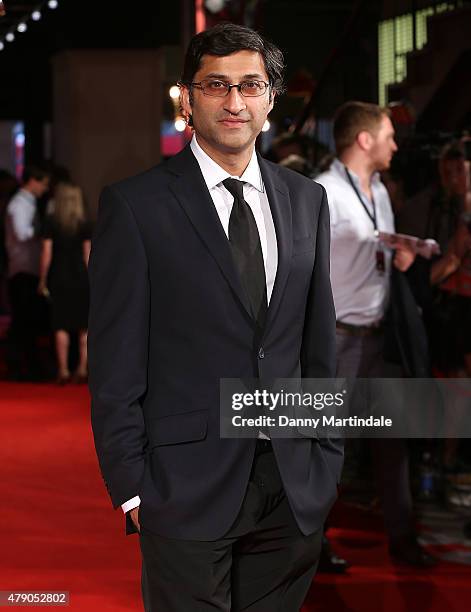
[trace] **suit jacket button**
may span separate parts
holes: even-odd
[[[262,359],[266,356],[265,355],[263,347],[260,347],[258,354],[258,358],[261,359]]]

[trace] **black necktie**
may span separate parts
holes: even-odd
[[[267,309],[267,300],[265,270],[259,234],[254,216],[250,207],[244,199],[243,192],[243,182],[232,178],[224,179],[223,184],[233,197],[234,201],[229,221],[229,239],[235,264],[251,305],[253,316],[263,330]]]

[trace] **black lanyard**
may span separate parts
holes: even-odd
[[[373,209],[373,215],[371,214],[359,192],[353,180],[347,167],[344,166],[347,177],[349,181],[361,204],[369,218],[372,222],[375,230],[375,234],[377,234],[378,230],[376,215],[376,209],[375,202],[373,197],[373,193],[371,191],[371,201]]]

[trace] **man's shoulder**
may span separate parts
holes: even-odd
[[[22,194],[20,189],[10,198],[6,208],[7,212],[10,212],[23,203],[25,199]]]
[[[112,183],[105,188],[119,194],[130,201],[151,195],[155,197],[156,194],[162,195],[169,183],[174,181],[178,173],[173,171],[177,166],[181,166],[190,154],[187,146],[185,149],[173,157],[163,161],[158,164],[136,174]]]
[[[344,182],[337,172],[336,173],[332,167],[327,170],[323,172],[315,177],[315,182],[323,186],[326,190],[343,186]]]
[[[334,213],[334,209],[338,208],[342,209],[345,201],[345,183],[340,175],[332,167],[315,177],[314,181],[325,189],[329,205],[329,209],[331,213],[331,218],[336,216]]]

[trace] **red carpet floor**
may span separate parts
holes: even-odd
[[[113,511],[97,468],[89,422],[89,398],[85,387],[58,388],[51,385],[19,385],[0,383],[0,454],[2,519],[0,525],[2,549],[0,573],[0,590],[65,590],[70,592],[70,610],[113,612],[141,610],[138,542],[135,537],[125,537],[122,514]],[[336,513],[336,527],[331,532],[336,548],[354,564],[348,575],[340,578],[317,576],[302,612],[328,611],[333,612],[451,612],[468,610],[471,605],[471,565],[446,562],[430,572],[411,571],[394,567],[387,558],[385,540],[378,517],[341,505]]]

